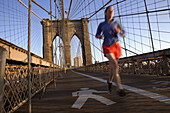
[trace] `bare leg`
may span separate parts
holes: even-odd
[[[109,81],[111,82],[113,79],[114,78],[113,73],[113,69],[110,67],[112,66],[111,62],[109,62],[110,68]]]
[[[109,81],[112,81],[114,76],[116,84],[119,89],[123,89],[123,87],[121,85],[121,80],[118,72],[119,70],[118,62],[115,57],[114,54],[110,53],[109,53],[105,55],[107,56],[106,57],[109,59],[110,67],[110,74]]]

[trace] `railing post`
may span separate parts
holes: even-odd
[[[7,50],[4,48],[0,46],[0,54],[1,52],[0,57],[0,113],[4,112],[3,111],[3,96],[4,94],[3,93],[4,79],[5,66],[6,60]]]
[[[38,70],[39,68],[39,75],[38,73],[39,77],[39,81],[40,89],[42,87],[41,82],[42,81],[41,76],[42,76],[41,67],[39,66]]]

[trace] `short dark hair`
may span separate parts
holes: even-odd
[[[114,6],[111,5],[107,7],[106,8],[104,13],[106,13],[109,8]],[[105,14],[105,18],[106,20],[106,16]]]

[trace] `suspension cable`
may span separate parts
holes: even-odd
[[[96,4],[94,0],[95,13],[96,11]],[[104,61],[104,59],[102,54],[101,52],[102,61]],[[100,47],[102,47],[101,40],[100,40],[99,44],[100,42]],[[96,14],[96,19],[98,19],[97,12]],[[97,25],[99,25],[98,20],[97,21]],[[103,5],[104,5],[104,4],[103,3]]]

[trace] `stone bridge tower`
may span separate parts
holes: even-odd
[[[72,66],[71,65],[71,61],[70,46],[70,42],[73,36],[76,35],[79,39],[82,46],[82,51],[83,65],[88,65],[92,64],[92,59],[90,43],[88,31],[88,23],[89,21],[85,18],[80,19],[82,20],[71,20],[65,19],[65,24],[64,22],[65,28],[65,35],[63,32],[63,24],[61,20],[53,20],[52,23],[52,39],[51,36],[51,21],[48,19],[43,19],[46,21],[41,21],[41,22],[43,29],[43,58],[47,60],[48,61],[52,61],[52,53],[53,55],[52,47],[52,43],[54,39],[58,36],[62,39],[64,46],[65,62],[68,67]],[[63,36],[64,35],[66,36]]]

